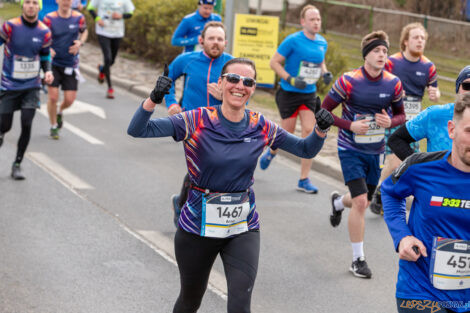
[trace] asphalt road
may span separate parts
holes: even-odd
[[[179,290],[179,275],[172,256],[172,242],[175,231],[172,221],[170,195],[178,192],[186,169],[181,144],[169,139],[133,139],[126,134],[127,126],[141,99],[118,89],[115,100],[104,99],[105,88],[88,77],[86,82],[81,84],[77,102],[64,116],[65,122],[58,141],[50,139],[48,121],[44,114],[46,98],[42,94],[43,104],[34,121],[32,138],[23,167],[27,180],[18,182],[11,180],[9,176],[19,133],[19,113],[15,117],[14,125],[0,151],[0,313],[97,312],[170,312]],[[382,218],[369,212],[366,216],[365,252],[374,277],[369,280],[355,278],[348,271],[352,259],[346,224],[347,212],[340,227],[334,229],[329,225],[330,193],[334,190],[346,191],[343,183],[323,175],[312,173],[311,178],[321,191],[315,196],[295,191],[299,171],[297,163],[277,156],[268,171],[255,171],[255,189],[258,209],[261,217],[261,251],[259,271],[253,295],[252,311],[261,313],[286,312],[333,312],[362,313],[395,312],[394,290],[398,265],[392,242]],[[200,312],[224,312],[226,307],[223,268],[217,260]],[[165,110],[159,107],[154,116],[165,116]]]

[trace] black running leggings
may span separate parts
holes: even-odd
[[[21,133],[18,141],[17,148],[17,153],[15,163],[21,163],[23,159],[26,150],[31,137],[32,123],[35,115],[36,109],[21,109]],[[10,113],[0,114],[0,133],[7,133],[12,128],[13,116],[14,112]]]
[[[104,36],[98,35],[98,39],[103,55],[103,69],[102,71],[105,75],[108,86],[108,88],[112,88],[112,85],[110,71],[111,66],[114,64],[120,44],[122,38],[109,38]]]
[[[180,273],[181,290],[172,313],[195,313],[199,308],[208,283],[209,275],[214,262],[219,252],[223,263],[228,289],[227,313],[250,313],[251,297],[257,272],[260,246],[260,236],[259,231],[249,231],[232,238],[218,239],[203,237],[189,233],[178,227],[175,237],[175,249],[176,259]]]

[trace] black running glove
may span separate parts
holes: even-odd
[[[300,89],[304,89],[307,87],[307,83],[303,80],[304,78],[300,76],[296,77],[289,76],[287,80],[288,83],[296,88]]]
[[[333,126],[334,121],[333,117],[329,111],[325,109],[321,108],[321,101],[320,97],[317,96],[315,100],[315,115],[317,126],[320,132],[327,133],[330,128],[332,124]]]
[[[333,76],[331,72],[326,72],[325,74],[324,72],[322,79],[323,77],[323,81],[325,85],[329,85],[332,81],[333,80]]]
[[[158,77],[156,84],[154,88],[150,94],[150,98],[153,102],[158,104],[162,102],[163,99],[166,94],[169,94],[169,91],[172,85],[172,79],[168,77],[169,72],[168,65],[165,64],[164,71],[163,75]]]

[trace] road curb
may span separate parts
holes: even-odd
[[[338,180],[343,181],[343,177],[339,161],[336,156],[337,163],[329,159],[332,157],[322,156],[320,152],[313,160],[311,168],[315,171],[331,177]],[[147,98],[151,91],[151,89],[133,81],[112,76],[113,84],[138,96],[143,98]],[[98,74],[98,68],[80,62],[80,71],[91,77],[96,77]],[[280,155],[295,161],[300,164],[300,158],[285,151],[279,150]],[[258,110],[262,111],[261,109],[257,108]]]

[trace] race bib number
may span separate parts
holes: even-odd
[[[250,211],[249,194],[247,191],[242,193],[213,193],[203,196],[202,207],[202,215],[201,236],[217,238],[224,238],[242,233],[248,231],[247,218]]]
[[[300,66],[300,68],[298,76],[299,76],[303,77],[305,82],[308,84],[314,84],[317,82],[321,75],[321,69],[320,64],[305,61],[301,61]]]
[[[74,72],[74,68],[72,67],[66,67],[64,70],[64,74],[67,75],[72,75]]]
[[[37,77],[39,73],[40,65],[39,57],[31,58],[20,56],[15,55],[14,57],[12,78],[17,79],[29,79]]]
[[[381,142],[384,138],[385,133],[385,129],[377,124],[375,120],[375,116],[371,114],[358,114],[355,116],[355,120],[364,120],[365,118],[367,124],[369,128],[366,134],[354,134],[354,139],[356,143],[364,144],[375,143]]]
[[[108,32],[114,34],[119,34],[122,30],[122,20],[114,20],[109,17],[109,18],[104,20],[105,22],[105,24],[104,29]]]
[[[403,99],[404,108],[406,115],[406,121],[408,121],[416,117],[421,111],[422,106],[421,99],[421,98],[413,96],[405,96],[404,101]]]
[[[431,282],[435,288],[443,290],[458,290],[470,288],[470,241],[438,237],[434,237],[432,251],[430,266],[430,278]]]

